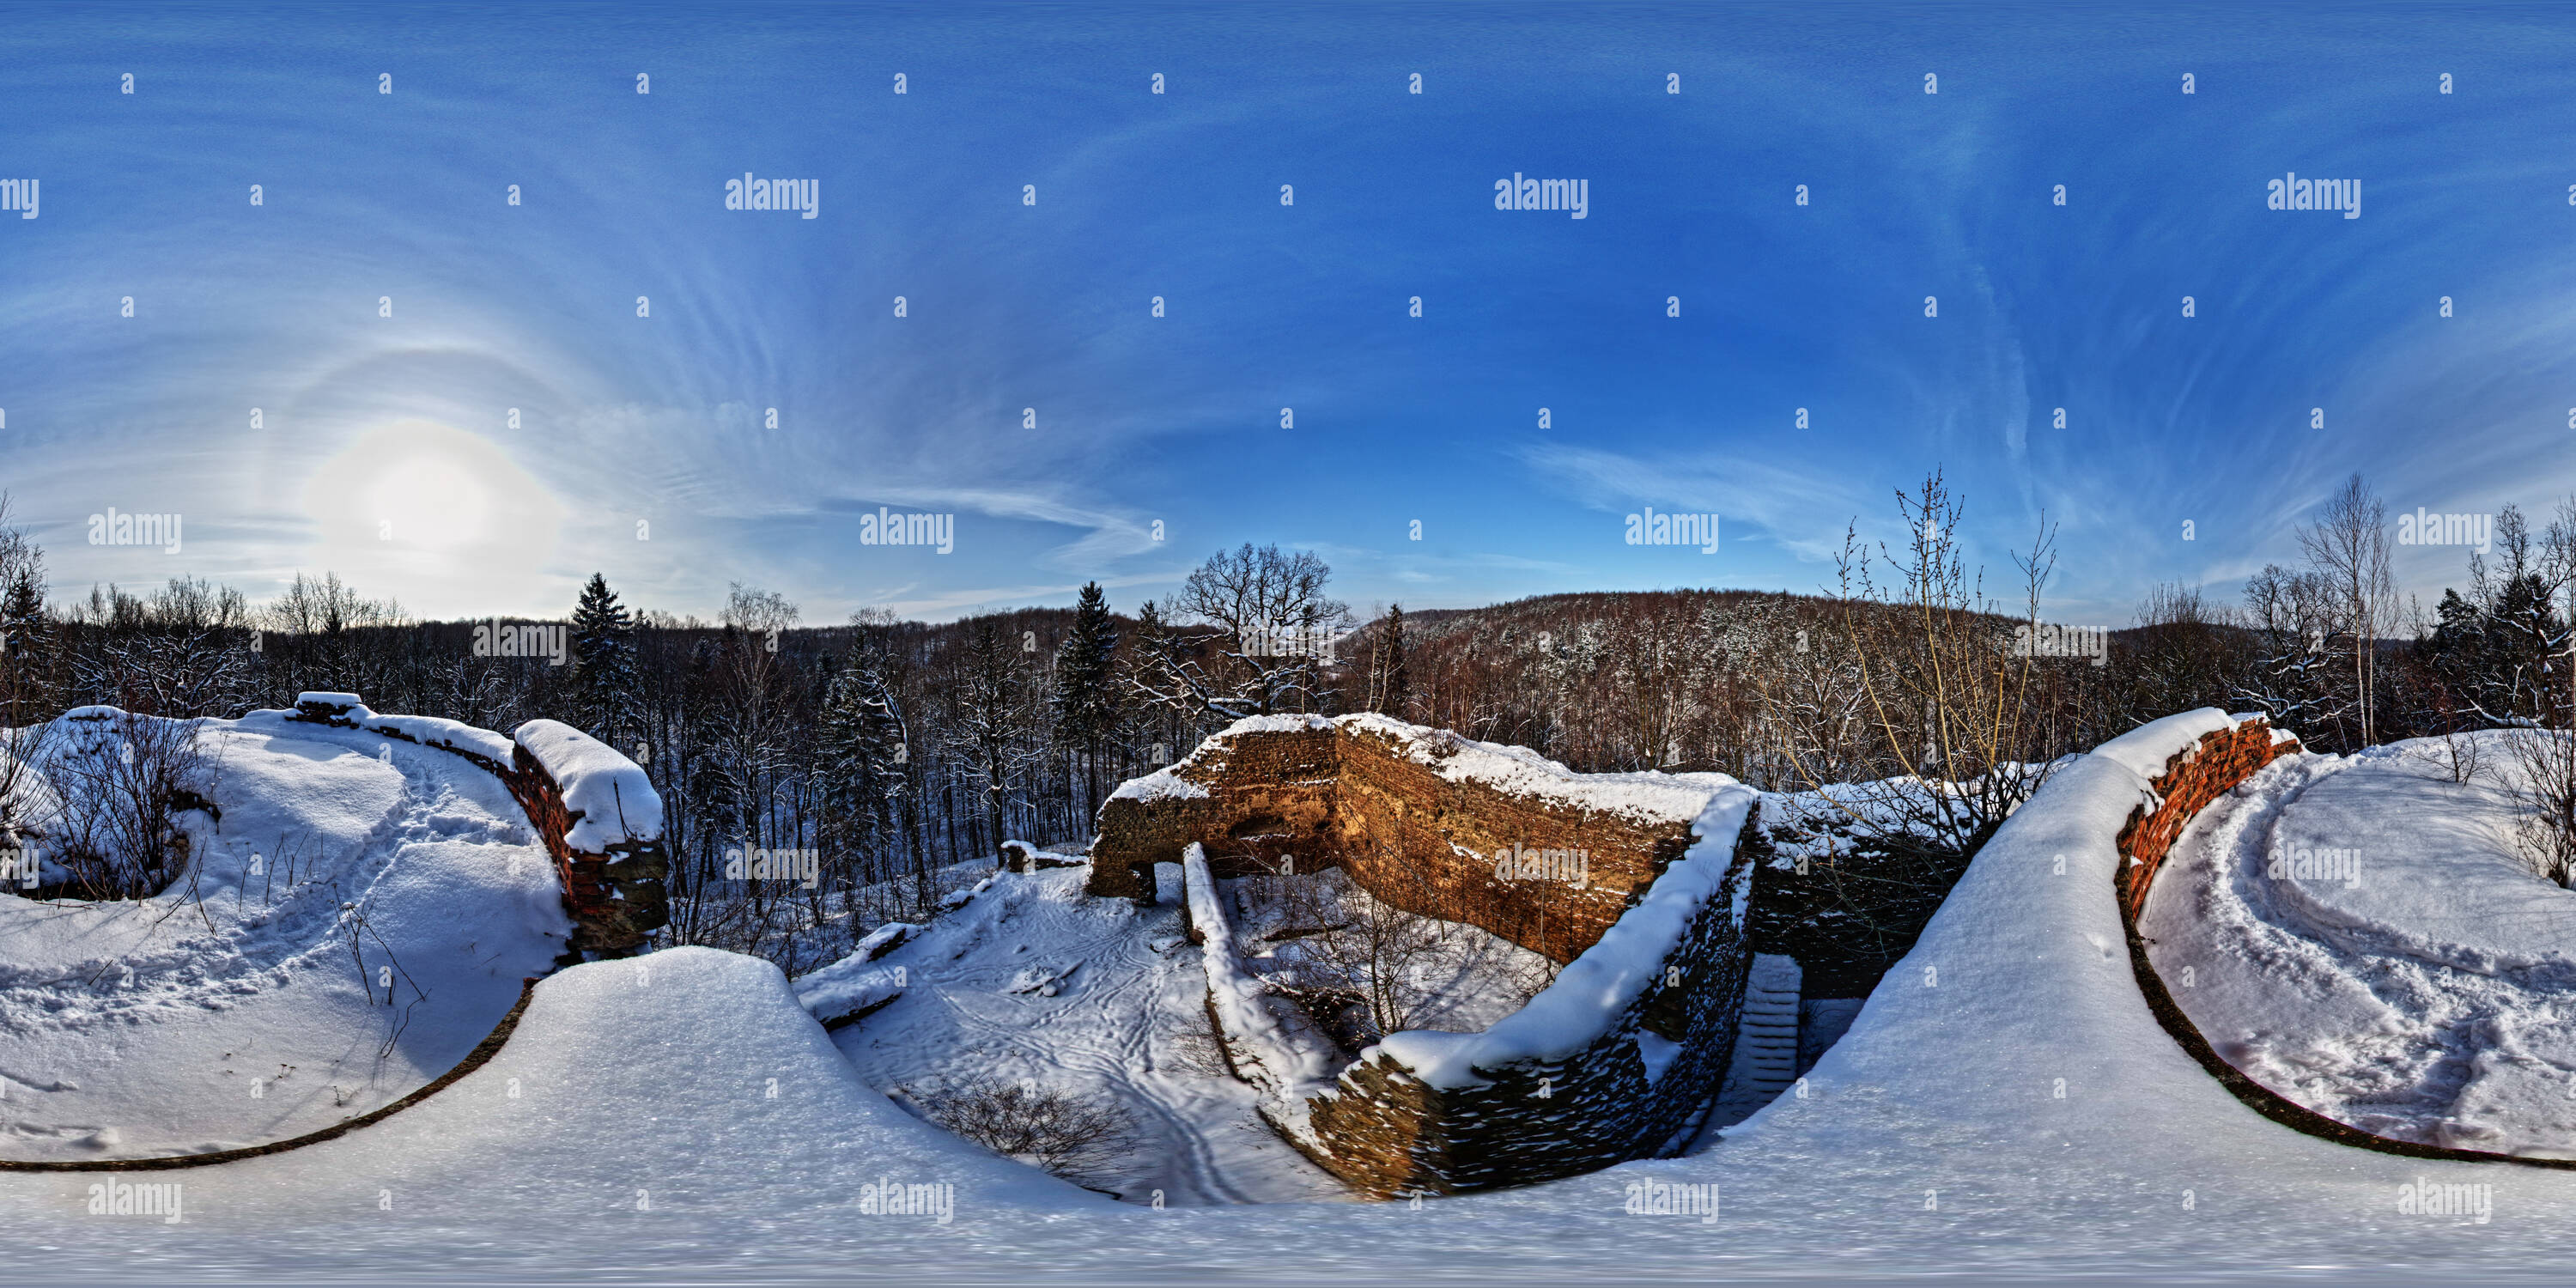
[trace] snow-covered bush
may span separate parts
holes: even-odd
[[[41,766],[56,727],[51,721],[0,731],[0,848],[18,850],[33,845],[37,830],[59,812],[59,803]]]
[[[64,896],[89,899],[150,897],[185,870],[190,844],[176,817],[182,810],[205,807],[214,767],[199,747],[196,722],[139,715],[109,707],[77,709],[59,721],[38,767],[48,786],[46,817],[22,821],[22,832],[43,854],[45,884]]]
[[[2507,732],[2506,743],[2514,771],[2511,790],[2521,814],[2515,840],[2520,853],[2536,874],[2562,887],[2576,887],[2576,731],[2525,727]]]
[[[1057,1176],[1077,1181],[1100,1176],[1139,1147],[1134,1119],[1117,1104],[1084,1102],[1059,1090],[984,1076],[948,1083],[929,1093],[909,1096],[928,1118],[959,1136],[999,1153],[1037,1166]]]

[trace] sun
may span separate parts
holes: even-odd
[[[305,487],[305,508],[314,525],[321,563],[347,575],[368,575],[412,607],[447,601],[506,599],[518,580],[533,575],[556,545],[565,509],[546,486],[517,464],[505,450],[478,435],[428,420],[401,420],[362,433],[317,468]]]

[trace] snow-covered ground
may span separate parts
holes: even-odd
[[[1237,950],[1246,968],[1274,989],[1292,985],[1362,992],[1369,964],[1367,936],[1354,928],[1343,931],[1351,940],[1338,960],[1314,923],[1325,921],[1345,929],[1365,919],[1393,918],[1396,929],[1383,933],[1382,942],[1401,944],[1405,978],[1396,993],[1413,1008],[1399,1027],[1460,1033],[1480,1032],[1523,1006],[1556,975],[1547,957],[1470,924],[1407,916],[1382,904],[1335,867],[1310,876],[1238,878],[1219,882],[1236,912]],[[1288,882],[1309,883],[1303,891],[1285,886]],[[1369,1032],[1360,1043],[1364,1046],[1378,1035]],[[1356,1049],[1340,1053],[1345,1064]]]
[[[1087,867],[999,874],[980,894],[869,966],[881,977],[901,968],[906,981],[900,998],[833,1036],[866,1081],[882,1090],[929,1094],[945,1082],[982,1077],[1032,1082],[1082,1099],[1117,1104],[1133,1115],[1141,1146],[1124,1165],[1087,1183],[1145,1204],[1160,1190],[1167,1206],[1347,1200],[1345,1188],[1281,1141],[1254,1113],[1255,1094],[1219,1064],[1205,1011],[1206,979],[1197,948],[1183,936],[1176,865],[1164,865],[1164,900],[1141,912],[1124,900],[1086,898]]]
[[[217,769],[210,794],[222,815],[180,814],[192,834],[193,872],[149,900],[39,902],[0,893],[0,1160],[86,1160],[206,1152],[294,1137],[379,1108],[443,1074],[480,1042],[519,998],[522,979],[549,971],[568,930],[550,860],[520,808],[494,776],[454,755],[356,731],[289,722],[258,712],[239,722],[203,721],[201,745]]]
[[[2068,766],[1981,853],[1916,946],[1807,1077],[1807,1097],[1786,1096],[1687,1158],[1637,1163],[1548,1185],[1427,1203],[1167,1206],[1112,1202],[964,1145],[905,1115],[871,1089],[765,963],[694,949],[576,968],[544,982],[515,1039],[485,1068],[389,1122],[291,1154],[137,1179],[185,1183],[185,1220],[87,1215],[89,1176],[0,1174],[0,1213],[12,1281],[594,1281],[619,1278],[1117,1283],[1602,1281],[1949,1276],[1976,1279],[2250,1274],[2331,1282],[2557,1278],[2576,1251],[2576,1175],[2498,1165],[2423,1162],[2346,1148],[2274,1125],[2241,1105],[2177,1048],[2139,999],[2111,895],[2115,836],[2152,766],[2207,725],[2178,717]],[[870,1212],[879,1180],[954,1184],[952,1220]],[[2484,1188],[2484,1214],[2407,1215],[2399,1205],[2418,1181]],[[1642,1214],[1666,1183],[1717,1186],[1718,1217]]]
[[[2347,757],[2312,755],[2280,760],[2205,811],[2176,846],[2141,918],[2154,961],[2179,1004],[2228,1061],[2293,1100],[2375,1134],[2463,1148],[2576,1158],[2576,894],[2536,876],[2514,850],[2515,812],[2502,780],[2516,772],[2500,731],[2477,735],[2482,769],[2471,783],[2455,783],[2442,739],[2407,741]]]

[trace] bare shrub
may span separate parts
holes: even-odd
[[[7,730],[0,737],[0,848],[17,849],[27,846],[56,811],[55,801],[40,767],[46,757],[55,727],[50,721]]]
[[[1509,942],[1463,922],[1463,918],[1425,915],[1413,907],[1457,914],[1453,900],[1421,869],[1384,848],[1374,878],[1389,898],[1376,897],[1337,867],[1306,875],[1277,874],[1248,876],[1236,883],[1236,899],[1252,923],[1264,926],[1262,941],[1286,948],[1287,966],[1264,976],[1272,991],[1296,1004],[1342,1047],[1352,1051],[1438,1016],[1453,989],[1464,987],[1499,991],[1513,1009],[1525,1004],[1554,980],[1556,964],[1534,953],[1535,962],[1501,947]]]
[[[41,764],[56,802],[52,816],[34,824],[47,860],[70,873],[63,894],[86,899],[145,898],[163,889],[188,866],[189,842],[176,817],[182,810],[206,807],[214,768],[199,746],[196,724],[117,711],[104,718],[74,718]]]
[[[2482,750],[2480,741],[2475,731],[2463,731],[2446,726],[2440,736],[2443,744],[2443,752],[2440,758],[2454,784],[2466,785],[2476,779],[2482,768]]]
[[[1168,1033],[1171,1053],[1170,1066],[1180,1071],[1206,1078],[1223,1078],[1231,1076],[1222,1047],[1211,1023],[1202,1012],[1192,1012],[1189,1023]]]
[[[2507,744],[2516,773],[2511,790],[2520,816],[2515,839],[2519,852],[2535,874],[2562,887],[2576,886],[2576,732],[2526,727],[2511,731]]]
[[[1912,495],[1898,493],[1896,509],[1909,535],[1902,549],[1864,543],[1853,526],[1838,560],[1837,627],[1801,655],[1789,678],[1766,693],[1777,756],[1788,768],[1786,788],[1806,790],[1821,816],[1779,838],[1805,847],[1820,826],[1840,841],[1811,846],[1851,887],[1836,886],[1839,915],[1909,942],[1985,841],[2041,785],[2055,757],[2073,749],[2078,691],[2091,667],[2036,658],[2037,649],[2012,647],[2016,625],[2038,635],[2042,593],[2054,566],[2053,531],[2044,524],[2029,550],[2014,557],[2025,583],[2018,615],[2008,616],[1966,566],[1959,529],[1964,510],[1936,471]],[[1839,856],[1860,859],[1845,873]]]
[[[1037,1165],[1050,1173],[1071,1180],[1095,1179],[1139,1148],[1134,1119],[1126,1109],[1112,1103],[1087,1102],[1053,1089],[980,1075],[951,1082],[928,1094],[906,1093],[931,1121],[992,1151]]]

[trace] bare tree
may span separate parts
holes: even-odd
[[[2505,734],[2515,773],[2509,776],[2520,819],[2514,842],[2534,873],[2563,887],[2576,887],[2576,730],[2523,727]]]
[[[1150,633],[1139,641],[1149,650],[1151,664],[1135,675],[1134,691],[1149,701],[1225,720],[1291,710],[1313,710],[1334,696],[1321,685],[1322,661],[1349,620],[1348,607],[1324,594],[1331,569],[1312,552],[1284,553],[1276,544],[1256,548],[1247,543],[1234,551],[1218,551],[1188,577],[1181,590],[1152,617]],[[1203,660],[1199,654],[1212,647],[1215,657]]]
[[[2261,709],[2273,725],[2298,730],[2313,743],[2322,741],[2353,712],[2351,702],[2342,696],[2336,676],[2343,667],[2343,649],[2351,638],[2340,629],[2334,589],[2323,573],[2268,565],[2245,583],[2245,624],[2254,634],[2254,657],[2233,683],[2232,700]]]
[[[2336,600],[2339,623],[2352,640],[2353,686],[2362,746],[2376,742],[2376,642],[2394,623],[2396,593],[2391,569],[2385,506],[2356,472],[2327,502],[2314,523],[2300,528],[2299,542],[2312,567],[2324,576]]]
[[[1236,888],[1237,897],[1270,931],[1271,942],[1290,944],[1291,969],[1273,980],[1274,986],[1295,1001],[1340,1042],[1354,1049],[1413,1026],[1437,996],[1441,981],[1432,973],[1433,959],[1462,927],[1371,895],[1336,866],[1309,873],[1284,872],[1243,878]],[[1398,893],[1417,907],[1441,907],[1440,893],[1412,866],[1381,845],[1379,871],[1385,880],[1412,881],[1412,888]]]
[[[2032,648],[2012,649],[2012,622],[1967,571],[1957,531],[1965,510],[1936,470],[1912,496],[1898,493],[1898,510],[1909,532],[1904,554],[1879,543],[1876,558],[1893,580],[1882,586],[1855,531],[1848,532],[1838,567],[1843,640],[1856,661],[1873,755],[1896,778],[1862,804],[1845,805],[1854,820],[1898,852],[1927,849],[1961,863],[2036,789],[2072,731],[2059,726],[2051,692],[2056,680]],[[2041,595],[2054,566],[2054,530],[2043,522],[2029,550],[2014,557],[2025,581],[2021,622],[2037,637]],[[1893,619],[1866,609],[1882,599],[1898,610]],[[1805,783],[1812,791],[1834,781],[1810,771]]]
[[[1006,808],[1026,769],[1038,758],[1030,740],[1038,721],[1016,653],[989,618],[975,624],[963,651],[957,685],[952,697],[949,743],[980,775],[988,833],[986,841],[998,865],[1006,861],[1004,823]]]

